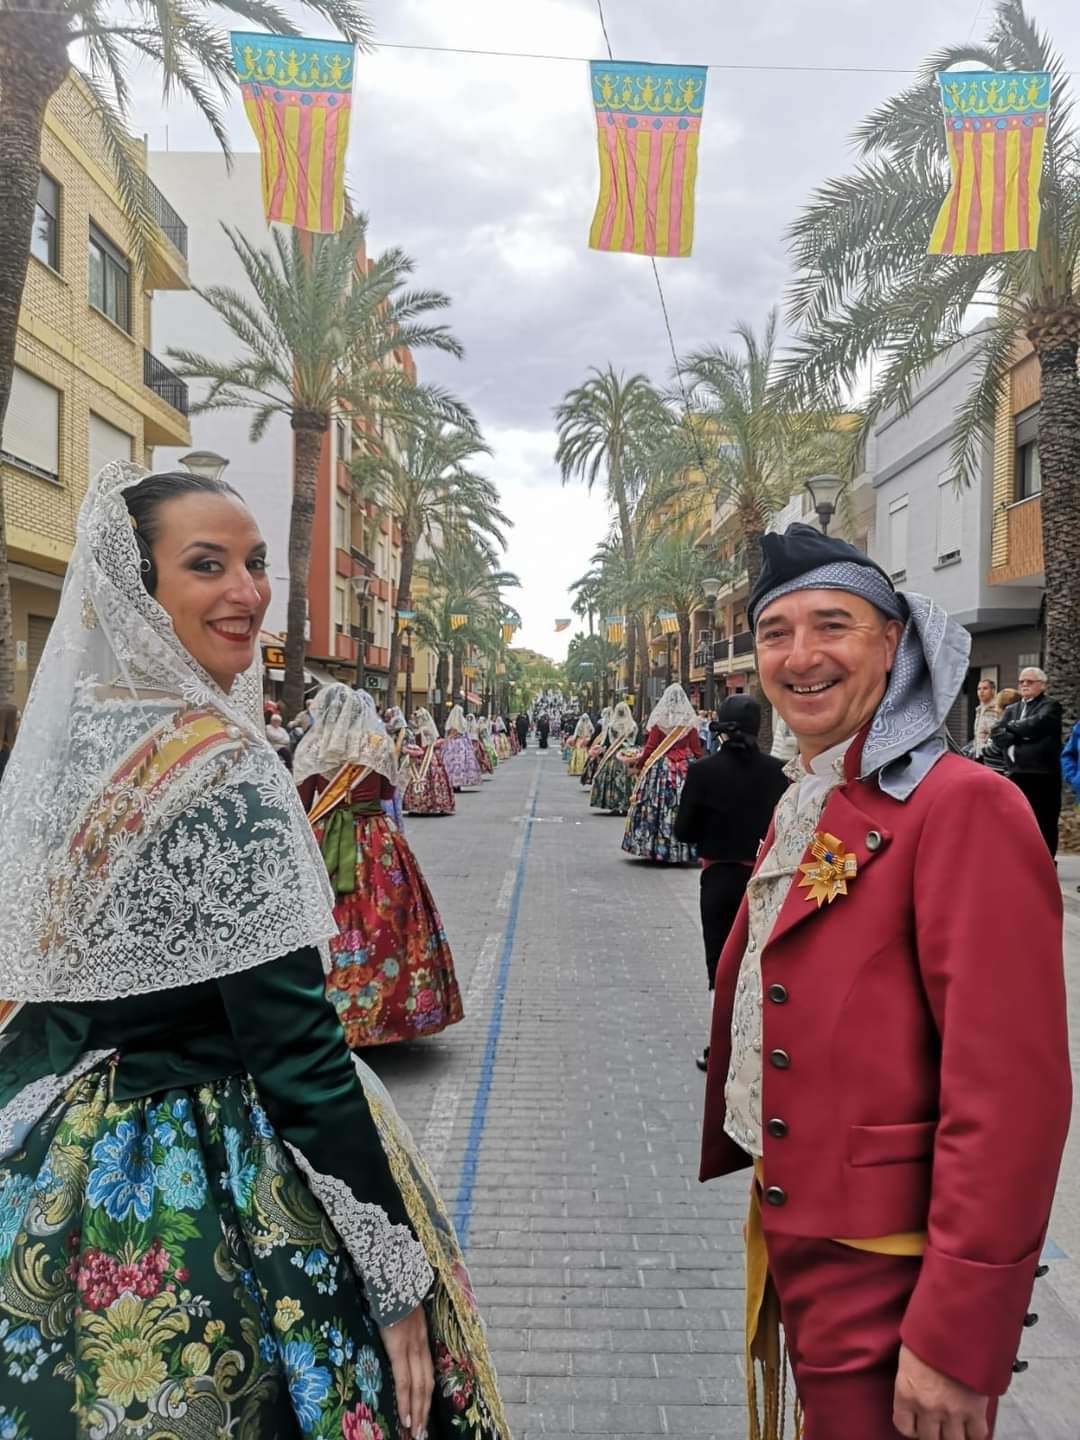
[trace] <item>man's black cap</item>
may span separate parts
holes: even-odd
[[[839,562],[853,563],[878,572],[893,589],[892,582],[886,571],[870,559],[864,552],[842,539],[826,535],[814,527],[801,522],[794,522],[783,534],[769,533],[761,536],[762,568],[748,602],[748,614],[751,626],[755,623],[757,607],[770,591],[821,567]]]

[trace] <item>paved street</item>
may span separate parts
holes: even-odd
[[[409,835],[437,897],[455,952],[467,1010],[467,1021],[434,1040],[382,1052],[373,1057],[437,1172],[467,1244],[517,1440],[574,1435],[745,1436],[742,1366],[741,1227],[746,1177],[704,1187],[696,1182],[702,1079],[692,1062],[703,1041],[708,1009],[696,911],[697,872],[647,867],[620,855],[621,821],[589,812],[585,791],[565,774],[557,751],[530,750],[501,768],[481,793],[460,796],[457,817],[409,820]],[[1080,1393],[1080,1259],[1080,1142],[1071,1146],[1051,1233],[1052,1276],[1036,1288],[1040,1324],[1025,1335],[1023,1355],[1031,1362],[1005,1406],[997,1440],[1077,1440]],[[1080,911],[1078,904],[1067,917],[1074,1016],[1080,1014]]]

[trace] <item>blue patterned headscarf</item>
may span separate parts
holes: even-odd
[[[971,642],[970,633],[925,595],[896,591],[881,571],[867,564],[841,559],[814,568],[779,584],[753,600],[751,625],[765,608],[783,595],[809,589],[836,589],[856,594],[904,626],[884,696],[872,721],[862,753],[859,778],[865,779],[876,773],[880,789],[899,801],[906,801],[947,748],[945,721],[966,679]]]

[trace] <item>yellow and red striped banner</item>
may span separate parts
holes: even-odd
[[[247,115],[260,147],[264,210],[267,221],[278,221],[302,230],[325,233],[340,231],[344,218],[344,175],[351,109],[355,48],[347,42],[235,32],[231,36],[234,64]]]
[[[590,63],[592,94],[597,120],[600,190],[589,239],[590,248],[655,256],[688,257],[692,250],[698,147],[708,68],[604,61]]]
[[[977,255],[1036,249],[1041,211],[1039,192],[1051,91],[1050,72],[951,71],[939,73],[952,184],[934,225],[928,249],[930,254]]]

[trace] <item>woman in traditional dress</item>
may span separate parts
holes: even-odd
[[[627,815],[633,783],[628,762],[636,758],[635,745],[639,728],[627,702],[619,702],[614,708],[609,724],[607,745],[597,767],[590,794],[590,807],[623,816]]]
[[[506,720],[500,715],[496,715],[491,723],[492,738],[498,761],[505,761],[512,757],[512,750]]]
[[[485,754],[490,769],[486,773],[493,774],[499,763],[499,757],[492,732],[490,718],[483,716],[478,718],[478,738]]]
[[[442,757],[453,791],[458,792],[465,788],[480,785],[482,778],[474,741],[468,734],[468,723],[460,704],[453,706],[447,717],[444,728],[445,743],[442,752]]]
[[[344,1027],[347,1042],[352,1050],[432,1035],[464,1018],[450,947],[435,904],[407,840],[383,811],[381,802],[394,799],[398,767],[393,744],[369,694],[335,683],[318,692],[313,707],[314,724],[297,748],[293,773],[299,782],[312,775],[322,778],[321,792],[307,813],[327,866],[336,899],[334,914],[339,933],[330,943],[332,964],[326,991]]]
[[[454,795],[441,753],[445,743],[439,736],[434,719],[426,708],[421,707],[416,713],[416,745],[406,744],[405,751],[409,764],[408,781],[402,791],[402,808],[405,815],[412,816],[452,815],[455,811]]]
[[[594,729],[593,723],[588,713],[583,713],[578,720],[569,741],[570,751],[568,769],[569,774],[573,776],[581,776],[586,766]]]
[[[411,743],[409,728],[401,707],[394,706],[387,709],[382,720],[393,744],[397,763],[397,783],[393,800],[382,804],[384,811],[393,818],[400,829],[404,828],[403,794],[411,779],[409,747]]]
[[[613,712],[613,708],[609,706],[602,709],[599,726],[594,729],[593,736],[587,754],[587,761],[581,776],[581,784],[586,787],[591,787],[600,761],[607,747],[609,727]]]
[[[491,779],[495,768],[486,746],[481,738],[480,722],[476,716],[470,713],[466,718],[467,735],[473,748],[476,765],[483,780]]]
[[[424,1167],[378,1081],[351,1057],[325,993],[319,949],[335,932],[326,872],[289,774],[267,745],[260,710],[259,628],[270,597],[265,547],[251,514],[227,485],[187,474],[150,476],[128,463],[111,463],[88,488],[59,608],[0,795],[0,982],[5,1030],[0,1069],[0,1391],[6,1437],[63,1437],[380,1436],[390,1440],[459,1434],[462,1384],[482,1403],[484,1436],[508,1437],[486,1349],[452,1232]]]
[[[646,744],[632,771],[636,777],[622,842],[622,850],[633,856],[671,864],[688,864],[696,858],[694,848],[675,839],[673,828],[690,759],[703,755],[695,710],[681,685],[673,684],[667,688],[649,716]]]

